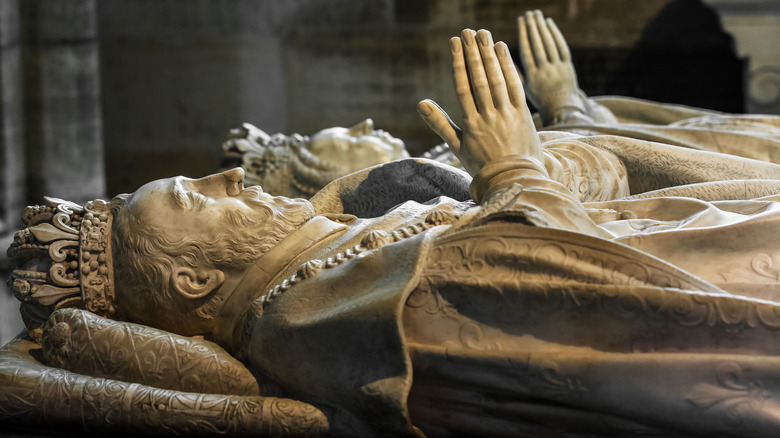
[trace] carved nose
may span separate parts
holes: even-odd
[[[242,167],[237,167],[232,169],[224,171],[222,174],[228,181],[232,182],[236,182],[243,181],[245,173]]]
[[[223,171],[223,175],[226,180],[226,194],[229,196],[237,196],[242,192],[243,188],[243,182],[245,174],[242,168],[238,167],[238,168],[231,169],[224,172]]]
[[[350,135],[355,136],[369,135],[374,129],[374,124],[372,119],[368,118],[363,121],[351,127],[348,131]]]
[[[243,189],[244,170],[239,167],[216,174],[210,175],[193,181],[192,184],[196,191],[204,195],[217,197],[226,195],[231,196],[235,196],[240,193]]]

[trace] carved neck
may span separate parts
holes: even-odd
[[[316,216],[290,235],[286,237],[270,250],[257,259],[253,265],[245,271],[244,275],[238,279],[215,318],[214,329],[211,339],[232,351],[237,351],[236,338],[240,331],[240,324],[243,315],[249,308],[253,300],[268,287],[277,276],[288,268],[294,261],[322,246],[347,230],[347,226],[333,221],[323,216]]]

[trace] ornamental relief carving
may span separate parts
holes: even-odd
[[[55,313],[44,328],[43,351],[49,365],[92,376],[120,378],[126,381],[143,383],[157,387],[191,392],[245,395],[259,395],[258,383],[243,365],[213,343],[173,334],[141,325],[118,322],[98,317],[90,313],[67,309]]]
[[[725,362],[717,366],[714,383],[702,383],[694,386],[684,399],[697,408],[703,410],[711,410],[719,412],[718,418],[730,427],[741,427],[746,421],[745,415],[754,414],[768,409],[774,394],[780,392],[780,382],[772,378],[752,376],[750,371],[745,371],[737,362]]]
[[[727,265],[721,274],[721,278],[726,282],[735,283],[741,282],[758,283],[780,283],[780,256],[773,254],[763,253],[753,254],[753,256],[747,264],[733,264]]]
[[[663,327],[671,323],[682,327],[715,326],[729,333],[760,327],[773,331],[780,328],[780,311],[774,306],[730,296],[714,296],[701,292],[696,280],[667,267],[662,262],[648,263],[644,260],[626,260],[625,255],[592,247],[538,237],[516,236],[475,236],[458,239],[449,236],[436,244],[423,274],[424,279],[407,299],[407,305],[434,313],[457,315],[464,305],[481,307],[481,311],[500,317],[510,307],[515,317],[521,318],[529,312],[579,312],[599,309],[621,320],[641,319],[651,327]],[[473,299],[469,297],[490,295],[496,300]],[[439,291],[449,291],[446,299]]]
[[[66,427],[77,427],[82,431],[131,430],[137,433],[156,434],[163,432],[172,436],[209,435],[254,436],[258,434],[271,437],[292,436],[323,436],[329,427],[325,413],[315,406],[289,399],[271,397],[241,396],[180,392],[109,379],[88,377],[61,369],[47,367],[30,360],[26,351],[37,346],[27,340],[13,346],[16,350],[5,348],[1,350],[4,360],[0,362],[0,374],[3,380],[3,389],[0,393],[0,414],[14,424],[54,424]]]

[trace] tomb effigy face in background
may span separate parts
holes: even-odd
[[[226,170],[240,165],[245,171],[246,185],[261,185],[264,190],[275,195],[309,198],[331,181],[356,171],[395,160],[409,157],[403,141],[382,130],[375,129],[371,118],[349,128],[333,127],[319,131],[310,136],[276,134],[271,136],[253,125],[246,123],[240,128],[231,130],[226,141],[222,146],[221,167]]]
[[[405,141],[411,156],[418,156],[440,141],[409,111],[423,95],[435,97],[443,106],[454,107],[456,103],[449,89],[449,61],[440,54],[450,36],[475,23],[491,30],[516,51],[516,29],[512,18],[536,6],[555,19],[569,37],[584,91],[590,95],[624,95],[741,113],[742,67],[734,54],[726,65],[731,45],[712,12],[699,2],[651,0],[629,5],[621,0],[520,2],[459,0],[456,7],[448,0],[427,1],[419,5],[412,1],[367,1],[247,2],[235,0],[205,3],[196,8],[178,1],[107,0],[99,3],[101,85],[106,163],[112,170],[106,183],[110,194],[133,190],[149,180],[175,174],[198,176],[214,172],[214,147],[222,141],[226,129],[246,120],[269,132],[310,134],[331,126],[344,126],[369,116],[382,128]],[[688,25],[657,28],[647,41],[645,55],[632,52],[643,40],[645,27],[672,18]],[[689,67],[688,73],[659,72],[673,60],[678,63],[675,72]],[[687,9],[668,9],[675,3],[694,4]],[[706,61],[691,55],[707,55]],[[718,106],[728,99],[730,106]]]

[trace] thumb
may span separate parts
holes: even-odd
[[[422,100],[418,105],[418,112],[429,127],[444,141],[449,145],[453,152],[457,154],[460,148],[462,135],[461,130],[450,118],[444,110],[440,106],[430,99]]]

